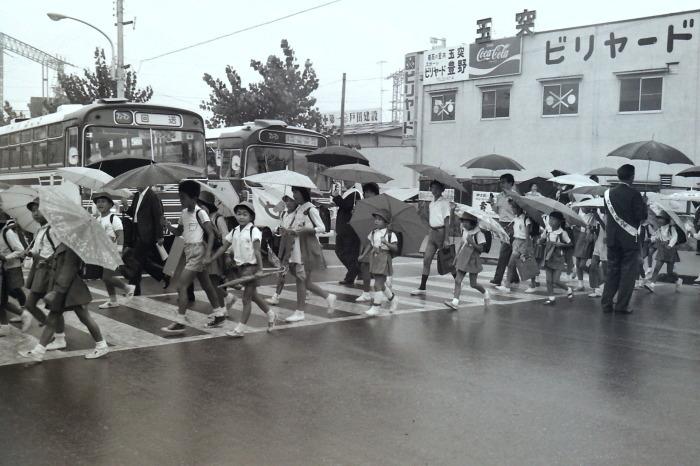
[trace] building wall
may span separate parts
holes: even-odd
[[[420,86],[421,106],[419,110],[418,155],[424,163],[442,166],[460,176],[470,176],[460,165],[470,158],[494,152],[515,158],[530,171],[541,173],[555,168],[580,173],[599,166],[618,166],[627,160],[606,158],[607,153],[628,142],[652,139],[673,145],[700,165],[700,150],[698,146],[700,79],[699,63],[700,13],[692,12],[631,21],[540,33],[522,38],[522,74],[426,86]],[[669,70],[657,74],[663,77],[663,93],[662,110],[658,112],[623,114],[619,112],[620,80],[616,73],[653,69]],[[543,83],[537,80],[581,75],[579,87],[579,110],[576,116],[542,117]],[[510,117],[503,119],[481,120],[481,85],[511,82]],[[430,93],[451,88],[457,90],[455,122],[431,122]],[[684,167],[651,163],[649,179],[658,181],[660,173],[674,174]],[[625,37],[627,41],[623,50],[616,49],[615,58],[611,58],[611,48],[603,44],[612,34],[617,38]],[[666,51],[670,25],[676,34],[691,33],[692,39],[673,41],[673,52]],[[552,48],[564,45],[564,51],[550,54],[552,60],[565,57],[560,64],[546,64],[547,40]],[[647,163],[637,162],[638,179],[646,178]],[[637,40],[656,36],[657,43],[641,47]],[[674,177],[674,185],[695,184],[695,180]],[[584,60],[592,34],[595,46],[588,60]],[[575,38],[580,36],[581,46],[579,52],[575,50]]]

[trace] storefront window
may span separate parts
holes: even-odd
[[[663,77],[642,77],[638,78],[625,78],[620,80],[620,99],[619,112],[654,111],[661,110],[663,81]]]
[[[510,97],[510,87],[500,87],[498,88],[494,88],[482,90],[482,107],[481,118],[486,119],[505,118],[509,117]]]

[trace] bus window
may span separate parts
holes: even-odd
[[[69,127],[68,130],[68,154],[69,158],[68,163],[71,165],[78,165],[80,160],[79,161],[78,127]]]
[[[22,144],[21,149],[20,164],[21,168],[30,168],[32,165],[32,148],[31,144]]]
[[[0,136],[0,147],[4,147],[8,145],[8,141],[9,139],[7,135],[2,135],[4,136]]]
[[[288,168],[292,169],[293,150],[284,148],[272,147],[250,146],[247,151],[245,175],[249,176],[254,174],[282,170]]]
[[[324,191],[329,191],[331,180],[320,173],[328,167],[310,162],[306,159],[307,151],[302,151],[294,150],[294,170],[299,173],[305,174],[315,183],[319,190]]]
[[[65,146],[63,138],[58,139],[49,140],[48,145],[48,152],[47,161],[49,166],[64,166],[64,158]]]
[[[31,142],[32,138],[32,130],[25,130],[20,133],[21,137],[21,143],[24,143]]]
[[[51,138],[55,138],[62,137],[63,135],[63,130],[62,126],[59,122],[58,124],[54,124],[49,126],[48,129],[48,137]]]
[[[239,178],[241,175],[241,149],[223,149],[222,166],[222,178]]]
[[[47,142],[41,142],[39,143],[34,143],[33,148],[33,166],[38,167],[47,167]]]
[[[8,151],[9,151],[9,164],[11,169],[19,169],[19,164],[20,158],[19,154],[20,148],[17,146],[13,147],[10,147]]]
[[[19,144],[19,133],[13,133],[9,135],[9,145],[15,145]]]
[[[47,138],[47,127],[45,126],[41,126],[43,127],[38,127],[33,130],[33,140],[35,141],[39,141],[43,140]]]
[[[8,156],[9,158],[9,153],[8,149],[4,148],[0,150],[0,170],[5,171],[9,170],[9,163]]]

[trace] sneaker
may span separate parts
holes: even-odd
[[[377,316],[379,313],[379,309],[374,305],[372,305],[366,312],[365,310],[365,315],[371,317]]]
[[[555,303],[555,299],[554,297],[550,297],[546,299],[543,304],[548,305],[554,305]]]
[[[67,348],[67,346],[65,338],[53,338],[55,339],[46,346],[46,350],[49,351],[62,350]]]
[[[574,296],[574,292],[570,286],[567,290],[567,298],[570,300],[572,300]]]
[[[133,285],[127,285],[124,293],[124,297],[127,299],[130,299],[134,297],[135,289],[136,287]]]
[[[266,299],[265,301],[269,304],[274,305],[278,305],[279,303],[279,295],[276,293],[274,293],[271,297]]]
[[[9,335],[10,333],[9,325],[0,325],[0,337],[4,337]]]
[[[410,294],[412,296],[423,296],[426,294],[426,290],[424,289],[419,289],[421,288],[411,291]]]
[[[600,297],[602,296],[602,292],[601,294],[598,289],[594,289],[591,293],[588,294],[589,297],[594,298]]]
[[[485,290],[484,297],[484,305],[486,306],[490,305],[491,301],[491,296],[489,291],[487,290]]]
[[[694,283],[700,283],[700,274],[694,281]]]
[[[372,298],[369,292],[363,292],[355,301],[355,302],[360,303],[370,302]]]
[[[212,320],[206,323],[205,327],[210,329],[213,328],[217,328],[219,327],[227,320],[225,316],[219,315],[215,315]]]
[[[231,293],[228,293],[225,298],[224,300],[226,311],[229,312],[232,310],[237,300],[236,296]]]
[[[398,309],[399,300],[396,294],[394,294],[393,298],[390,300],[389,305],[389,311],[393,313],[394,312]]]
[[[42,362],[44,357],[45,352],[39,352],[34,349],[30,350],[18,351],[19,356],[28,359],[32,360],[35,362]]]
[[[186,328],[185,325],[178,323],[173,323],[168,326],[161,329],[162,332],[169,334],[175,335],[184,333]]]
[[[245,335],[244,331],[237,328],[233,329],[235,330],[227,331],[225,334],[230,337],[235,338],[243,338]]]
[[[678,278],[676,281],[676,291],[679,291],[681,288],[683,284],[683,280],[682,278]]]
[[[644,289],[645,287],[648,291],[653,293],[654,292],[655,284],[654,282],[648,282],[644,284]]]
[[[21,323],[22,321],[22,320],[21,316],[14,316],[9,319],[9,323]]]
[[[536,292],[537,290],[537,288],[535,287],[528,287],[525,291],[524,289],[524,293],[531,294]]]
[[[271,310],[268,313],[268,324],[267,331],[268,333],[274,330],[274,329],[276,325],[277,318],[277,314],[275,311]]]
[[[106,301],[98,306],[99,309],[107,309],[120,307],[120,304],[116,302],[112,301]]]
[[[23,333],[27,332],[31,326],[33,321],[33,316],[27,310],[23,310],[23,311],[20,317],[22,324],[22,325],[21,329]]]
[[[101,357],[104,356],[109,353],[109,347],[105,346],[106,347],[96,347],[91,351],[86,354],[85,355],[85,359],[96,359]]]
[[[499,285],[494,287],[497,291],[505,293],[510,293],[511,291],[510,287],[508,287],[503,285]]]
[[[328,314],[332,314],[334,312],[336,304],[337,298],[338,297],[334,294],[329,294],[327,298],[328,307],[327,312]]]
[[[291,323],[303,321],[305,319],[305,315],[303,311],[295,310],[294,313],[285,319],[286,322]]]
[[[443,301],[444,304],[451,309],[456,311],[457,310],[459,309],[459,300],[457,299],[453,299],[451,300],[447,300]]]

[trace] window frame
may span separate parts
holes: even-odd
[[[620,76],[619,79],[620,83],[619,87],[618,110],[618,114],[644,114],[663,113],[664,95],[664,76],[655,74],[654,75],[642,76]],[[661,95],[659,109],[645,110],[641,110],[642,94],[642,85],[643,81],[649,79],[661,79]],[[622,102],[622,85],[625,80],[629,81],[636,80],[638,81],[638,87],[637,110],[620,110]]]
[[[480,106],[480,120],[483,121],[506,120],[511,118],[510,107],[513,84],[504,84],[502,85],[495,85],[486,87],[486,86],[480,88],[481,93]],[[498,105],[498,90],[508,90],[508,116],[496,116]],[[494,92],[494,102],[493,117],[484,117],[483,114],[484,103],[483,105],[484,94],[488,92]]]
[[[540,103],[543,104],[545,98],[545,88],[548,86],[554,86],[558,85],[560,88],[560,95],[561,93],[561,86],[564,85],[578,84],[577,103],[577,109],[576,113],[561,114],[561,107],[559,110],[560,113],[551,115],[545,115],[543,105],[541,107],[540,117],[545,118],[574,117],[579,117],[580,108],[579,106],[581,90],[581,79],[565,79],[557,80],[553,79],[551,80],[541,81],[542,89],[541,99]]]
[[[429,122],[432,124],[455,123],[457,115],[456,109],[457,99],[458,90],[454,88],[444,89],[432,91],[429,93],[430,97],[430,105],[431,113]],[[432,110],[433,104],[433,98],[438,97],[443,97],[447,94],[454,94],[454,106],[455,104],[454,118],[448,119],[433,120],[433,114]]]

